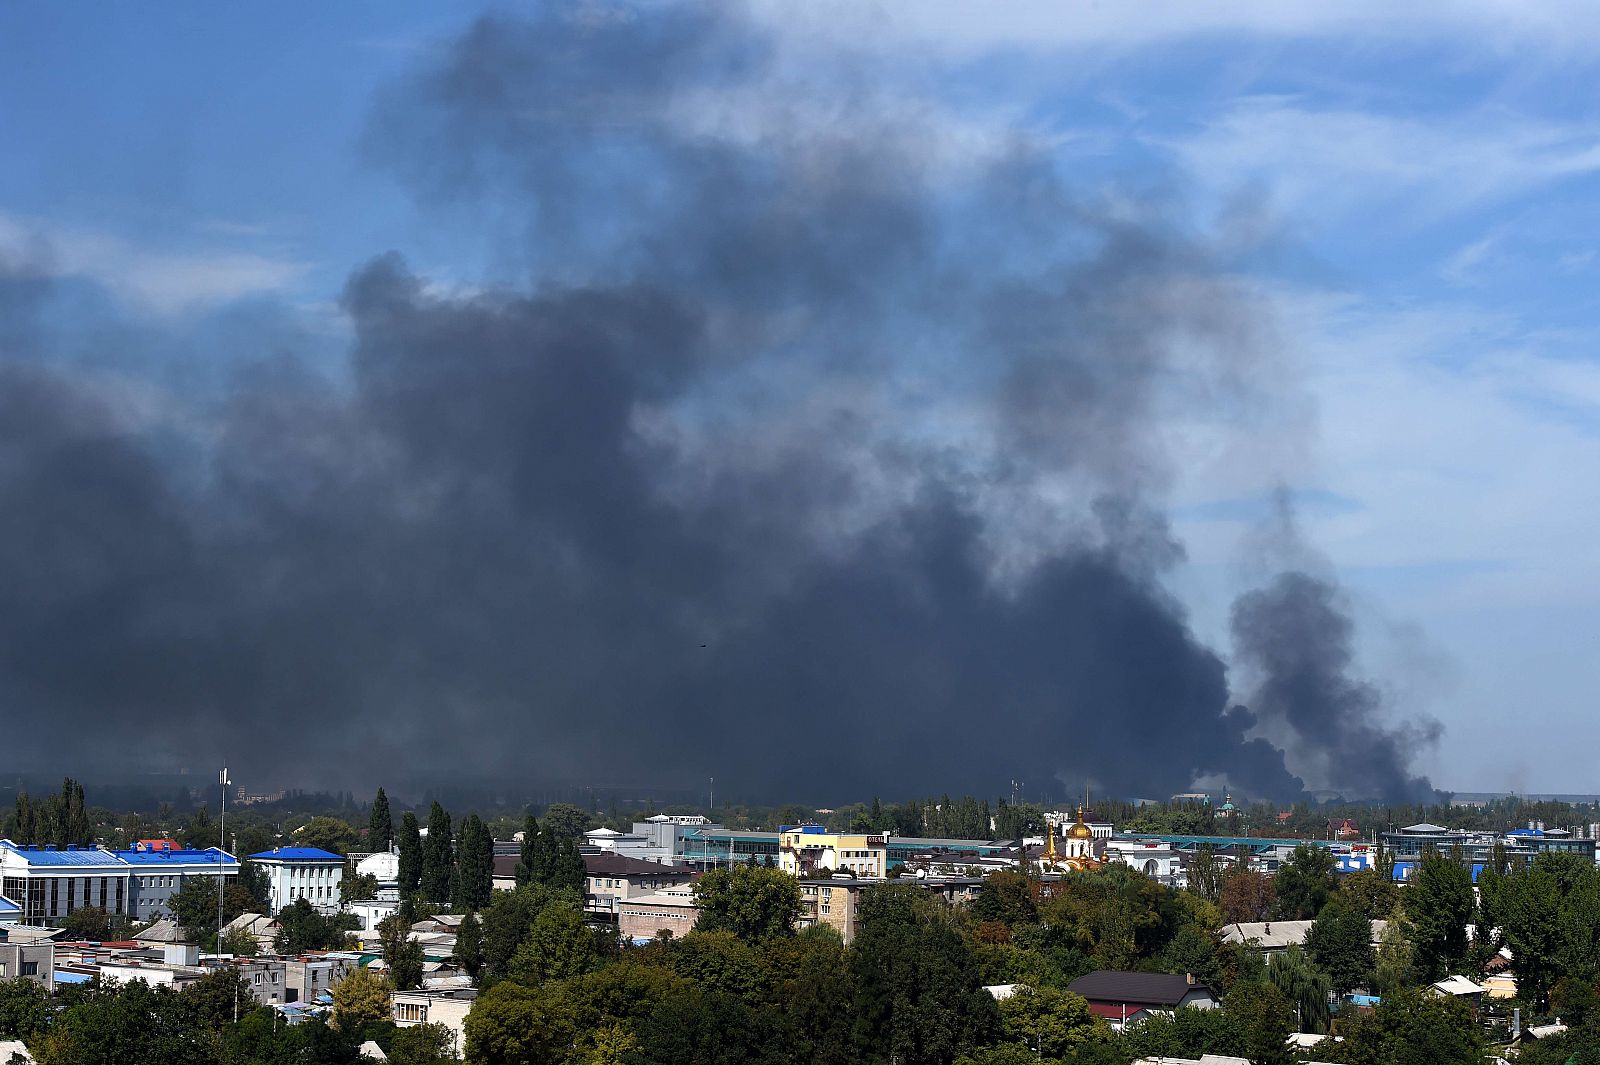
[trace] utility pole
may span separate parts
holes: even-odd
[[[226,851],[227,840],[225,822],[227,789],[230,783],[227,767],[223,767],[219,774],[220,806],[219,829],[219,844],[217,858],[217,887],[218,927],[216,937],[216,952],[220,966],[222,951],[223,917],[224,909],[224,881],[223,856]],[[237,1012],[237,1002],[234,1011]]]

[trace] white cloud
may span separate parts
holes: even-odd
[[[1436,220],[1466,207],[1515,195],[1570,176],[1600,172],[1600,129],[1568,126],[1502,113],[1466,113],[1435,121],[1345,109],[1311,109],[1295,98],[1258,96],[1241,99],[1192,137],[1162,141],[1209,189],[1224,196],[1253,183],[1269,188],[1278,211],[1303,219],[1334,220],[1379,206],[1403,209],[1414,222]]]
[[[1125,50],[1169,44],[1195,37],[1280,40],[1330,37],[1415,43],[1429,36],[1445,36],[1481,51],[1507,52],[1530,41],[1567,53],[1600,51],[1600,7],[1571,0],[1532,4],[1503,0],[1475,0],[1405,5],[1370,0],[1330,3],[1319,0],[1238,0],[1232,3],[1195,3],[1184,0],[1126,0],[1120,3],[1064,4],[1056,0],[1016,0],[1003,4],[980,4],[957,0],[927,0],[889,5],[868,5],[842,0],[820,0],[806,5],[754,0],[750,9],[756,18],[781,27],[786,34],[848,42],[862,48],[935,50],[959,57],[1002,50],[1040,52],[1067,49]]]
[[[53,277],[84,277],[102,285],[121,301],[135,309],[161,316],[184,314],[252,295],[285,291],[295,285],[308,271],[308,263],[225,248],[186,253],[144,247],[107,233],[52,226],[0,214],[0,255],[17,260],[22,269]]]

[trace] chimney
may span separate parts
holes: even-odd
[[[1187,986],[1194,986],[1196,982],[1193,972],[1185,973],[1186,979]]]

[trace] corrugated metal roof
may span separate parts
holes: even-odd
[[[326,861],[345,862],[344,857],[318,848],[304,847],[284,847],[249,855],[250,860],[263,861]]]
[[[194,849],[172,850],[122,850],[109,852],[130,865],[217,864],[220,853],[222,864],[237,864],[237,859],[225,852],[219,852],[216,847],[203,850]]]
[[[125,864],[109,852],[94,848],[76,848],[58,849],[51,847],[19,846],[8,840],[0,840],[0,845],[15,854],[31,866],[104,866]]]

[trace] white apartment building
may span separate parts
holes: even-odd
[[[318,848],[296,847],[280,847],[248,856],[249,860],[261,866],[268,874],[272,910],[274,914],[304,898],[321,913],[334,913],[340,907],[340,888],[345,862],[342,856]]]

